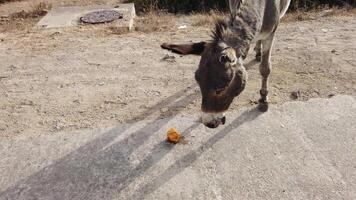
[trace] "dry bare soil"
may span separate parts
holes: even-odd
[[[163,60],[168,52],[159,48],[161,42],[183,42],[208,40],[210,32],[208,27],[190,26],[190,17],[177,17],[174,27],[170,31],[147,33],[135,32],[119,35],[101,31],[101,27],[88,27],[54,30],[26,29],[0,33],[0,137],[9,137],[24,134],[50,134],[54,132],[114,126],[121,123],[153,118],[164,118],[176,115],[188,115],[200,111],[200,92],[193,78],[200,57],[192,56],[181,57],[176,55],[174,60]],[[346,16],[328,17],[307,21],[282,23],[279,28],[272,59],[273,69],[270,80],[270,102],[277,104],[292,100],[291,93],[299,93],[298,101],[316,97],[326,98],[338,94],[356,95],[356,16]],[[259,96],[260,78],[257,63],[253,61],[254,54],[250,53],[247,63],[249,78],[247,89],[232,105],[230,109],[253,105]],[[180,24],[189,24],[186,29],[176,29]]]

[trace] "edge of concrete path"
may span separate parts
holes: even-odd
[[[9,138],[2,138],[3,140],[24,139],[28,138],[45,137],[50,137],[54,135],[64,135],[68,134],[73,135],[84,135],[82,134],[100,135],[100,134],[116,128],[119,126],[130,126],[133,124],[145,124],[149,122],[155,121],[158,123],[161,121],[166,121],[177,117],[181,119],[192,119],[194,123],[200,124],[200,115],[198,114],[186,115],[182,114],[178,114],[178,115],[166,118],[154,119],[146,119],[139,121],[131,123],[124,123],[118,124],[114,126],[103,128],[84,129],[72,131],[62,131],[54,133],[49,135],[45,133],[41,133],[34,135],[28,135],[24,134]],[[354,96],[348,95],[337,95],[330,98],[314,98],[307,101],[292,101],[286,102],[282,104],[274,104],[270,105],[270,110],[274,110],[286,107],[297,106],[303,104],[312,104],[316,102],[323,102],[324,104],[331,103],[337,101],[354,101],[356,107],[356,100]],[[245,106],[247,107],[242,107],[237,110],[229,110],[227,113],[227,117],[238,114],[250,109],[255,108],[255,106]],[[229,120],[227,123],[231,123]]]

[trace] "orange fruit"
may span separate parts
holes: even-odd
[[[181,138],[181,136],[175,128],[170,128],[167,132],[167,140],[171,143],[179,143],[179,142]]]

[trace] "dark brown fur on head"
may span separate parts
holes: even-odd
[[[244,89],[245,83],[245,74],[241,72],[238,61],[240,56],[234,47],[229,46],[225,40],[229,38],[230,33],[227,22],[219,19],[216,24],[212,34],[213,41],[206,46],[201,59],[198,69],[195,74],[195,77],[201,89],[202,95],[202,110],[206,112],[222,112],[228,109],[234,97],[238,95]],[[222,59],[222,56],[227,57],[226,59]]]
[[[215,25],[215,29],[212,32],[212,41],[177,45],[164,43],[161,47],[183,55],[193,54],[201,56],[199,67],[195,74],[195,77],[200,87],[202,95],[202,110],[205,112],[222,112],[228,109],[233,99],[241,93],[245,87],[246,78],[247,76],[242,64],[241,58],[242,56],[240,48],[244,42],[243,34],[238,34],[232,31],[232,26],[223,20],[218,20]]]

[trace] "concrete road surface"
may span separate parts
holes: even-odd
[[[347,199],[352,200],[356,199],[356,100],[349,96],[338,96],[330,99],[315,99],[308,102],[293,102],[278,106],[273,106],[268,113],[261,113],[252,108],[228,113],[228,124],[215,130],[208,129],[198,123],[198,116],[178,116],[168,119],[161,119],[121,125],[107,130],[90,130],[33,137],[27,136],[6,139],[2,138],[0,142],[0,200],[17,200],[58,200],[81,199],[85,200],[104,199],[203,199],[301,199]],[[176,127],[185,137],[185,143],[172,145],[165,142],[165,132],[170,127]]]

